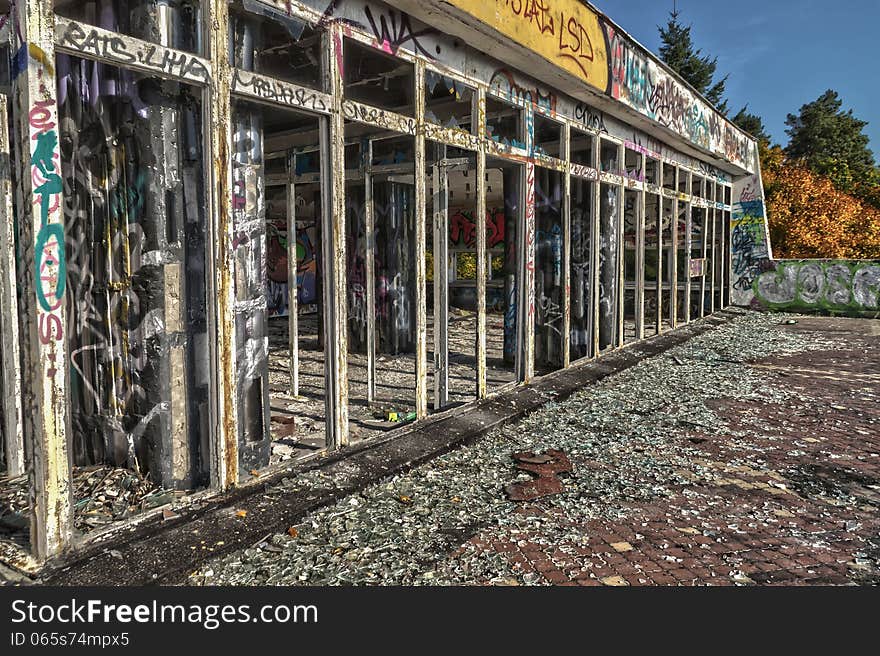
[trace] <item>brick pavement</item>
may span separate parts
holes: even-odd
[[[690,482],[673,488],[671,496],[644,503],[632,502],[617,521],[597,520],[569,527],[577,539],[548,546],[539,531],[499,540],[484,532],[468,541],[477,549],[503,554],[518,574],[535,573],[547,583],[570,586],[683,585],[875,585],[880,583],[880,361],[880,321],[818,318],[803,318],[785,329],[806,333],[820,331],[844,338],[850,347],[842,351],[819,351],[770,358],[751,364],[778,377],[778,384],[798,392],[802,398],[781,403],[721,399],[708,403],[737,435],[726,440],[685,429],[672,436],[692,453],[693,468],[682,472]],[[564,510],[538,502],[521,506],[518,511],[534,517],[553,512],[555,520],[565,522]]]

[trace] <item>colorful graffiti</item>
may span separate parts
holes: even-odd
[[[57,119],[54,100],[36,101],[29,114],[32,141],[36,143],[31,157],[34,203],[40,218],[40,228],[35,241],[35,285],[38,304],[38,318],[39,338],[43,345],[63,339],[64,331],[60,310],[64,301],[66,281],[66,262],[64,229],[60,214],[63,185],[58,157]],[[49,378],[54,377],[56,370],[52,367],[48,372]]]
[[[533,51],[548,61],[566,70],[591,86],[605,91],[608,79],[607,56],[604,36],[600,27],[598,15],[585,5],[575,0],[487,0],[475,2],[471,0],[448,0],[449,4],[492,27],[505,37]]]
[[[286,222],[278,221],[268,223],[267,246],[267,283],[268,315],[281,317],[289,315],[288,272],[289,244]],[[300,306],[317,304],[317,255],[318,245],[316,224],[298,228],[295,241],[297,268],[297,302]]]
[[[654,61],[648,54],[612,25],[603,23],[607,35],[610,51],[610,79],[609,92],[612,97],[626,104],[679,134],[701,147],[723,156],[749,170],[753,170],[754,160],[754,147],[748,137],[727,121],[716,111]]]
[[[452,246],[472,248],[476,246],[476,224],[473,219],[473,212],[459,209],[450,217],[450,242]],[[500,208],[486,211],[486,247],[490,249],[503,248],[505,243],[505,213]]]
[[[765,272],[770,265],[770,248],[765,209],[759,176],[750,176],[736,185],[737,196],[732,208],[730,245],[731,249],[731,300],[734,305],[748,306],[754,298],[753,285],[758,276]]]
[[[880,308],[880,261],[802,260],[772,262],[772,269],[761,274],[754,283],[755,300],[762,305],[773,309],[803,311],[821,311],[837,313],[869,313],[877,315]]]

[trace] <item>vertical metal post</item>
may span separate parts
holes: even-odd
[[[426,304],[426,177],[425,99],[426,77],[425,64],[423,60],[417,60],[415,67],[414,114],[416,125],[414,156],[415,186],[415,285],[416,325],[415,400],[417,418],[425,418],[428,413],[427,388],[427,327]]]
[[[362,166],[364,178],[365,198],[364,216],[365,220],[365,297],[367,324],[366,346],[367,354],[367,397],[368,403],[373,403],[376,398],[376,352],[375,255],[376,251],[375,232],[375,212],[373,194],[373,175],[372,171],[373,155],[373,140],[367,140],[363,145],[362,160]]]
[[[299,369],[298,282],[297,239],[296,210],[296,156],[292,151],[288,156],[287,213],[288,311],[288,336],[290,356],[289,362],[290,374],[290,394],[294,397],[299,397]]]
[[[645,335],[644,322],[645,274],[645,259],[646,241],[645,237],[646,211],[646,192],[643,184],[638,196],[638,216],[636,226],[636,252],[634,260],[636,272],[636,286],[634,303],[635,313],[635,340],[643,340]],[[640,154],[641,165],[640,172],[641,181],[645,181],[645,174],[646,158],[644,154]]]
[[[702,215],[702,236],[701,240],[702,246],[702,251],[701,255],[702,263],[702,275],[700,281],[700,300],[699,317],[703,318],[705,315],[707,282],[708,271],[707,273],[707,264],[708,242],[710,234],[709,227],[709,219],[710,209],[701,207],[700,211]]]
[[[678,231],[679,209],[678,191],[679,183],[680,169],[676,165],[674,176],[674,195],[672,205],[672,219],[673,223],[671,231],[671,238],[670,287],[671,291],[670,296],[671,303],[670,312],[670,323],[673,330],[678,327],[678,265],[679,237]]]
[[[625,274],[625,241],[624,237],[625,227],[625,184],[617,185],[618,202],[617,233],[616,237],[618,258],[617,285],[617,347],[623,346],[625,342],[625,286],[626,281]],[[618,174],[622,176],[625,172],[625,146],[621,143],[618,147]]]
[[[712,252],[711,259],[711,273],[710,286],[711,290],[710,307],[710,313],[714,314],[716,310],[716,277],[718,249],[717,244],[717,234],[718,212],[715,205],[717,194],[717,185],[713,181],[712,188],[711,200],[713,204],[709,211],[712,218],[711,221],[712,228],[711,237]]]
[[[345,132],[343,109],[343,32],[341,24],[333,23],[325,35],[325,88],[331,93],[332,109],[330,116],[321,118],[322,186],[323,193],[322,212],[322,246],[325,353],[325,399],[327,434],[327,444],[330,449],[349,445],[347,366],[348,339],[347,328],[347,300],[345,222],[345,187],[344,144]]]
[[[30,538],[33,554],[39,560],[58,554],[70,543],[72,530],[71,477],[67,414],[69,365],[65,342],[67,328],[65,235],[62,202],[61,154],[58,136],[58,107],[56,93],[53,2],[49,0],[28,0],[15,7],[16,33],[22,41],[15,43],[19,68],[13,84],[18,117],[17,205],[22,260],[20,269],[22,370],[28,373],[22,379],[22,428],[27,451],[31,510]]]
[[[522,186],[524,217],[522,235],[524,272],[521,296],[521,326],[520,330],[522,337],[522,382],[528,382],[534,377],[535,367],[535,280],[536,234],[535,175],[535,161],[530,157],[523,169],[524,184]],[[526,107],[522,112],[522,130],[527,152],[532,153],[534,149],[534,115],[531,107]]]
[[[685,206],[685,219],[686,223],[685,234],[685,265],[684,269],[685,281],[685,286],[684,323],[687,324],[691,322],[692,287],[691,272],[692,228],[692,203],[688,200],[683,202]],[[688,180],[687,187],[687,192],[690,197],[691,190],[691,174],[680,170],[680,174],[686,175]]]
[[[662,160],[658,160],[657,165],[657,181],[660,192],[657,196],[657,204],[658,202],[656,231],[657,235],[657,252],[656,311],[655,315],[656,329],[656,334],[660,335],[663,331],[662,319],[663,315],[663,290],[664,268],[663,256],[664,252],[663,239],[663,222],[665,199],[662,190],[665,181],[664,172],[665,165]]]
[[[477,278],[476,282],[477,300],[477,325],[475,350],[477,365],[476,390],[477,398],[481,399],[487,396],[487,312],[486,301],[488,268],[491,267],[491,260],[487,260],[486,235],[486,221],[487,217],[486,200],[486,161],[485,152],[481,147],[476,154],[476,183],[475,187],[476,195],[475,219],[476,231],[476,260]]]
[[[4,419],[3,429],[5,444],[6,470],[8,475],[17,476],[25,472],[24,445],[20,428],[22,420],[22,402],[19,329],[19,319],[16,272],[17,266],[15,230],[15,220],[12,201],[12,179],[7,100],[6,96],[0,95],[0,348],[2,352],[2,411]]]
[[[203,104],[210,157],[211,185],[208,197],[214,254],[212,268],[213,274],[208,281],[209,299],[215,299],[214,312],[209,314],[216,341],[209,340],[211,359],[214,364],[216,401],[213,405],[214,427],[211,444],[212,489],[225,489],[236,485],[238,481],[238,411],[239,403],[237,386],[234,309],[235,295],[233,280],[232,168],[231,163],[232,151],[230,91],[231,73],[228,59],[229,33],[228,3],[223,0],[212,0],[204,3],[205,23],[209,30],[208,44],[213,76],[212,85],[203,92]]]
[[[593,321],[592,326],[592,337],[593,343],[592,356],[597,357],[600,350],[600,255],[601,245],[600,241],[601,205],[601,183],[598,179],[592,186],[591,238],[591,282],[592,292],[591,297]],[[596,134],[592,140],[592,152],[591,159],[592,167],[599,172],[601,168],[601,140]]]
[[[570,173],[571,145],[571,126],[565,122],[562,129],[562,150],[561,154],[565,164],[563,183],[563,201],[562,208],[563,230],[563,244],[562,251],[563,255],[562,270],[563,287],[562,312],[562,360],[563,368],[569,368],[571,361],[571,350],[570,346],[571,338],[571,201],[571,177]]]
[[[434,318],[434,406],[437,411],[448,405],[449,391],[448,309],[448,274],[449,270],[448,259],[448,174],[446,166],[442,163],[446,158],[447,146],[439,144],[436,147],[435,163],[433,167],[433,230]]]

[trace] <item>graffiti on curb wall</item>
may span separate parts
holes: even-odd
[[[753,289],[756,301],[769,308],[791,310],[816,310],[845,313],[877,312],[880,308],[880,261],[809,260],[775,261],[772,270],[764,272],[755,280]]]

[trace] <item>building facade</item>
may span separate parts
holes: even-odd
[[[101,466],[130,471],[133,481],[183,497],[221,492],[320,453],[370,439],[442,412],[458,412],[474,401],[752,299],[754,282],[770,257],[756,143],[602,13],[581,0],[369,0],[17,0],[2,23],[10,67],[2,111],[2,318],[4,486],[25,480],[29,491],[30,556],[36,563],[88,541],[134,516],[128,508],[98,530],[79,520],[78,472]]]

